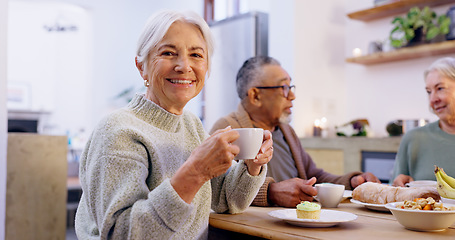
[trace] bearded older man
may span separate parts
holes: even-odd
[[[291,84],[291,78],[276,59],[264,56],[257,56],[246,60],[237,75],[236,83],[238,96],[242,99],[237,110],[220,119],[215,123],[210,132],[230,126],[234,128],[261,128],[272,131],[274,153],[272,159],[268,164],[267,178],[257,195],[252,204],[258,206],[273,206],[294,207],[303,200],[312,201],[317,192],[312,184],[327,182],[345,185],[346,189],[352,189],[367,181],[380,182],[372,173],[353,172],[340,176],[331,174],[317,167],[311,158],[301,145],[298,137],[293,129],[289,124],[291,115],[292,102],[296,97],[294,92],[295,86]]]

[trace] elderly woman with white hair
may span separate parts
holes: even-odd
[[[438,59],[424,72],[425,82],[425,88],[428,95],[430,109],[438,116],[439,120],[408,132],[404,136],[400,144],[393,172],[394,179],[393,186],[403,186],[407,183],[416,180],[435,180],[434,165],[441,166],[448,175],[455,176],[455,72],[455,58],[451,57]]]
[[[139,40],[136,59],[136,65],[147,89],[145,94],[137,94],[126,107],[109,114],[94,130],[81,157],[80,178],[83,192],[76,216],[76,233],[79,239],[206,239],[208,235],[208,222],[210,211],[234,213],[241,212],[249,206],[265,179],[267,162],[271,159],[273,150],[270,131],[264,131],[263,144],[255,159],[232,161],[239,152],[239,148],[231,143],[237,139],[239,134],[228,127],[218,131],[210,136],[205,132],[199,118],[184,109],[185,105],[202,90],[206,76],[209,70],[213,44],[209,27],[201,17],[191,12],[164,11],[157,14],[148,21]]]

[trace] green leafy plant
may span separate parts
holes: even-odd
[[[428,42],[439,35],[445,35],[449,32],[450,20],[446,15],[441,15],[439,16],[427,6],[422,9],[414,7],[409,10],[406,16],[402,17],[395,17],[391,23],[395,25],[390,34],[391,45],[394,47],[401,47],[409,45],[410,42],[415,41],[420,41],[419,37],[425,38],[421,40]]]

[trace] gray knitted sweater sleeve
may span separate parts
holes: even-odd
[[[250,176],[243,162],[234,163],[227,173],[203,184],[190,205],[184,202],[174,190],[169,180],[191,153],[207,136],[199,119],[188,111],[181,115],[171,114],[145,98],[141,95],[137,95],[128,106],[109,115],[94,130],[81,157],[80,178],[83,192],[76,216],[76,231],[78,239],[207,239],[208,221],[211,207],[217,212],[237,213],[246,209],[253,199],[264,180],[266,171],[263,170],[259,176]]]

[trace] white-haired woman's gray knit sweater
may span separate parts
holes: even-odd
[[[174,190],[169,180],[177,170],[190,155],[191,151],[208,137],[199,119],[194,115],[186,111],[181,115],[171,114],[140,95],[136,95],[126,108],[115,111],[104,119],[93,132],[81,157],[80,178],[83,192],[76,216],[76,232],[79,239],[206,239],[208,232],[208,220],[211,208],[217,212],[238,213],[247,208],[265,179],[266,165],[259,176],[250,176],[243,161],[233,163],[229,171],[223,175],[205,183],[200,189],[190,205],[184,202]]]

